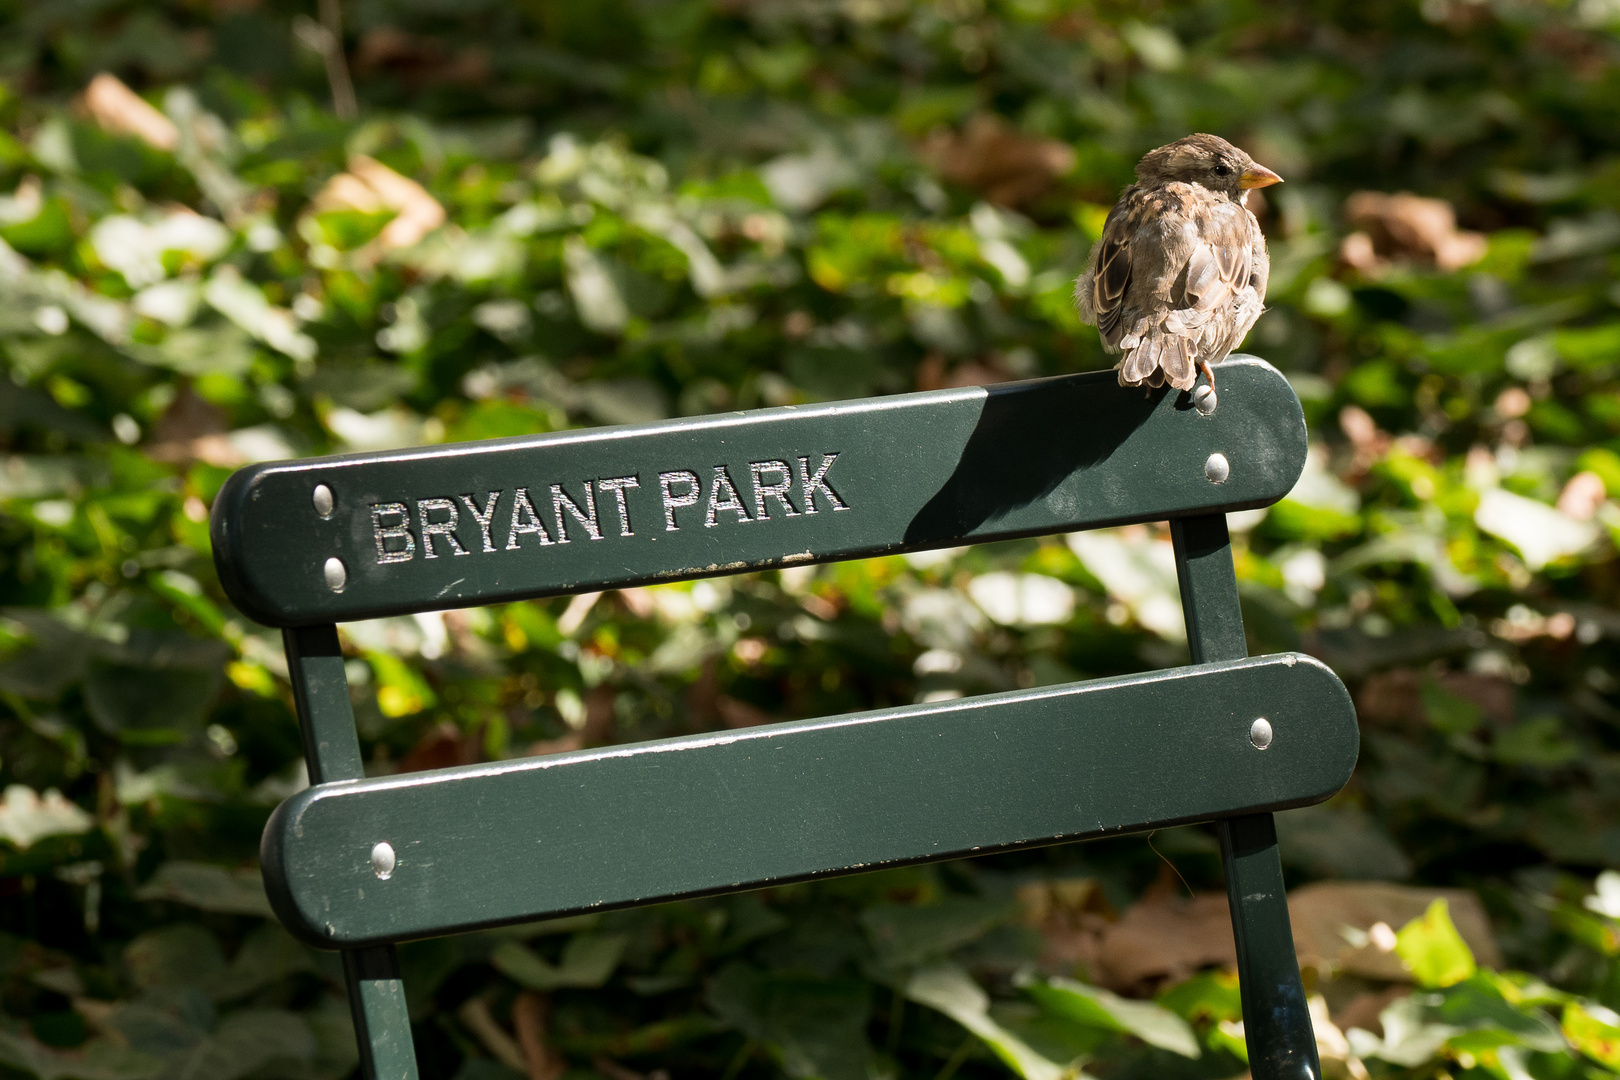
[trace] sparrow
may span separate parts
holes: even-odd
[[[1222,138],[1207,134],[1194,134],[1148,152],[1135,167],[1137,182],[1125,190],[1110,212],[1086,269],[1076,283],[1075,299],[1082,321],[1097,326],[1106,352],[1123,355],[1118,367],[1121,386],[1165,385],[1188,391],[1195,387],[1197,370],[1202,370],[1214,391],[1213,363],[1221,361],[1241,342],[1262,312],[1269,273],[1269,258],[1264,237],[1246,203],[1248,191],[1281,182],[1280,177]]]

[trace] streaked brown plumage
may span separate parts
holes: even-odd
[[[1246,206],[1247,190],[1279,182],[1281,178],[1223,139],[1198,133],[1147,153],[1136,166],[1137,183],[1126,189],[1110,212],[1086,270],[1076,283],[1076,301],[1082,320],[1098,327],[1106,351],[1123,355],[1119,367],[1120,385],[1169,385],[1182,390],[1193,389],[1200,368],[1214,385],[1209,365],[1222,359],[1243,340],[1263,309],[1270,261],[1258,222]]]

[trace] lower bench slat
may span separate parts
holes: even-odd
[[[1161,827],[1321,802],[1347,783],[1356,760],[1359,736],[1350,697],[1332,671],[1310,657],[1285,654],[1060,686],[567,754],[312,787],[281,804],[266,828],[262,850],[267,890],[280,919],[301,939],[324,947],[353,947],[658,900],[755,888],[820,876]],[[1263,751],[1251,741],[1251,726],[1263,716],[1275,734]],[[381,878],[372,854],[380,842],[393,851],[393,870]]]

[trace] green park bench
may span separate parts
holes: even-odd
[[[236,473],[218,495],[211,528],[223,587],[245,615],[283,631],[311,784],[275,810],[261,842],[265,884],[280,921],[303,942],[342,953],[365,1077],[395,1080],[418,1075],[394,943],[518,922],[760,888],[812,878],[1202,822],[1216,822],[1228,886],[1252,1074],[1259,1080],[1317,1078],[1318,1058],[1293,946],[1272,812],[1323,801],[1348,782],[1359,748],[1354,710],[1342,682],[1320,662],[1297,653],[1248,658],[1225,513],[1273,504],[1294,486],[1307,457],[1301,405],[1282,374],[1252,357],[1220,364],[1218,408],[1171,390],[1121,389],[1111,372],[435,447],[253,465]],[[1170,522],[1193,664],[1170,670],[548,756],[365,778],[336,623],[1162,520]]]

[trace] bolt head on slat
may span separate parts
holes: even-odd
[[[1274,735],[1272,726],[1268,720],[1262,717],[1255,720],[1251,726],[1249,734],[1250,741],[1258,750],[1265,750],[1272,742]]]
[[[332,489],[325,483],[315,485],[312,494],[312,500],[313,506],[318,516],[323,519],[329,519],[333,514],[335,507],[335,498]]]
[[[396,853],[389,843],[383,841],[377,843],[372,849],[370,858],[373,870],[377,878],[381,880],[389,880],[396,866]]]
[[[1209,416],[1215,412],[1218,404],[1217,394],[1213,387],[1207,384],[1200,384],[1193,392],[1192,399],[1194,406],[1199,414],[1203,416]]]
[[[326,585],[334,592],[341,593],[347,584],[347,571],[342,561],[336,557],[329,557],[325,562],[323,568],[323,574]]]
[[[1206,462],[1205,469],[1206,476],[1209,481],[1216,484],[1224,483],[1230,476],[1231,468],[1228,459],[1222,454],[1218,452],[1210,455]]]

